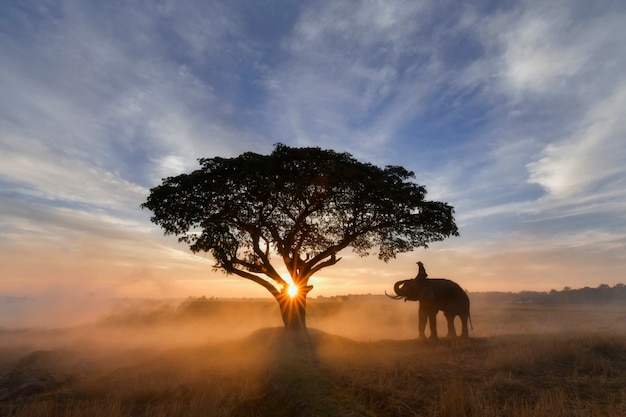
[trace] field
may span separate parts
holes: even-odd
[[[284,340],[276,307],[271,301],[255,300],[207,301],[187,303],[153,301],[124,303],[92,323],[66,327],[0,330],[0,416],[437,416],[593,416],[622,417],[626,415],[626,305],[545,306],[527,305],[475,305],[472,310],[473,330],[469,341],[442,339],[438,342],[417,340],[417,304],[398,302],[378,297],[364,297],[359,299],[310,301],[309,314],[310,339],[301,342]],[[440,336],[445,336],[443,316],[439,315]]]

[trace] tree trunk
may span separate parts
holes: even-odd
[[[308,292],[312,289],[311,285],[300,289],[298,293],[293,297],[289,296],[286,290],[282,291],[276,298],[279,305],[281,314],[287,333],[291,335],[306,334],[307,330],[306,325],[306,299]]]

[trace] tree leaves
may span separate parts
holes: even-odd
[[[271,155],[264,155],[248,152],[234,158],[204,158],[199,160],[201,168],[191,173],[165,179],[162,184],[152,189],[147,200],[142,206],[153,212],[152,221],[164,229],[166,234],[175,234],[195,252],[210,252],[216,262],[216,267],[255,281],[263,280],[279,290],[285,283],[272,264],[281,258],[295,283],[304,286],[312,274],[339,261],[337,254],[350,246],[360,256],[367,256],[373,248],[379,248],[378,257],[386,261],[403,252],[458,234],[453,215],[453,208],[445,203],[425,200],[426,188],[409,181],[414,174],[399,166],[388,166],[382,169],[371,164],[359,162],[349,154],[314,148],[294,148],[278,143]]]

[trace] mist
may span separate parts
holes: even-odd
[[[490,346],[489,360],[510,370],[510,361],[523,363],[538,341],[546,341],[535,350],[535,357],[546,357],[544,350],[570,358],[570,352],[554,346],[576,346],[583,342],[602,344],[602,350],[619,351],[626,329],[624,304],[542,305],[487,302],[477,295],[471,309],[473,326],[468,344],[418,342],[418,303],[393,300],[381,295],[363,295],[313,298],[307,302],[307,322],[314,355],[325,364],[324,368],[315,367],[285,347],[278,304],[272,299],[224,299],[203,297],[179,299],[121,299],[92,296],[83,302],[64,305],[69,299],[49,294],[48,298],[1,298],[2,323],[0,330],[0,406],[17,407],[23,399],[35,402],[42,398],[55,398],[60,415],[147,415],[187,415],[191,408],[201,410],[195,415],[215,415],[216,410],[227,410],[218,415],[299,415],[290,412],[281,414],[272,408],[265,414],[257,413],[263,403],[277,407],[287,399],[293,399],[285,409],[298,410],[304,398],[313,407],[327,402],[327,398],[300,396],[291,387],[325,387],[332,393],[334,389],[322,369],[333,369],[348,380],[345,390],[384,370],[388,382],[395,381],[406,364],[400,366],[398,357],[429,357],[421,366],[433,367],[427,374],[456,369],[459,355],[478,355],[475,361],[486,360],[482,350]],[[440,312],[437,322],[440,337],[446,336],[446,321]],[[40,413],[22,415],[46,415],[48,403],[40,403]],[[380,386],[379,379],[365,382],[367,387]],[[384,392],[382,404],[396,391]],[[73,402],[64,403],[68,394]],[[583,347],[581,352],[595,352]],[[476,365],[476,372],[486,369]],[[242,408],[251,412],[242,414]]]
[[[49,295],[40,297],[0,297],[0,342],[3,346],[18,345],[31,349],[63,348],[74,345],[90,346],[94,349],[148,349],[157,350],[210,345],[232,340],[241,340],[262,329],[283,327],[277,303],[272,299],[222,299],[205,297],[180,299],[118,299],[92,295],[81,300]],[[472,328],[469,337],[479,338],[511,334],[542,334],[546,333],[595,331],[626,334],[626,323],[623,319],[626,309],[621,304],[593,305],[539,305],[504,302],[490,302],[476,295],[471,307]],[[418,303],[393,300],[381,295],[359,295],[354,296],[320,297],[308,300],[307,309],[307,324],[309,328],[361,342],[417,339]],[[445,317],[440,312],[437,319],[439,337],[445,336],[447,332]],[[460,333],[460,323],[457,317],[456,328]]]

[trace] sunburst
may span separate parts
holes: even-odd
[[[296,297],[299,291],[299,289],[296,285],[292,284],[290,284],[287,291],[289,296],[292,298]]]

